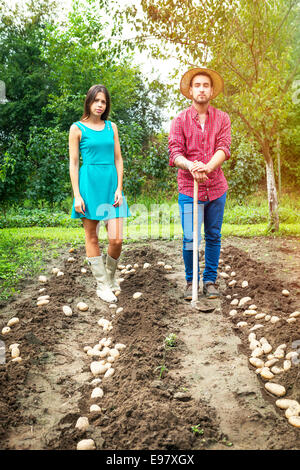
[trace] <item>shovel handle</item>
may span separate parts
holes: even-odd
[[[192,302],[196,302],[198,299],[198,183],[194,178],[194,186],[193,209],[193,272],[192,293]]]

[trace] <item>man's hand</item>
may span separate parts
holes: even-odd
[[[194,161],[190,169],[190,171],[193,177],[198,183],[202,183],[208,180],[208,178],[206,174],[207,171],[206,166],[204,163],[196,161]]]

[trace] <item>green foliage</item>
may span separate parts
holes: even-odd
[[[170,333],[165,339],[165,343],[166,347],[172,348],[176,346],[177,337],[176,334],[172,333]]]
[[[257,151],[255,145],[244,136],[237,132],[232,136],[231,157],[227,163],[223,167],[224,173],[228,182],[230,195],[239,202],[244,201],[247,196],[257,191],[259,183],[264,175],[264,169],[263,158]]]

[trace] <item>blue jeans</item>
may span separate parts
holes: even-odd
[[[215,282],[217,277],[217,271],[219,263],[221,244],[221,230],[223,219],[224,210],[226,198],[226,193],[219,198],[212,201],[198,201],[198,240],[200,245],[201,237],[201,226],[204,221],[205,245],[205,269],[203,273],[203,282]],[[183,256],[185,267],[186,282],[192,282],[193,276],[193,198],[189,196],[179,193],[178,201],[182,227],[183,231]],[[199,262],[198,264],[198,281],[199,279]]]

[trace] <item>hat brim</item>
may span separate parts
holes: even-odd
[[[180,84],[180,90],[183,95],[188,99],[192,99],[192,96],[190,94],[190,87],[191,81],[193,77],[204,72],[208,74],[211,78],[213,83],[213,92],[211,100],[217,97],[220,93],[224,91],[224,83],[223,79],[219,73],[213,70],[204,68],[194,68],[189,70],[182,76]]]

